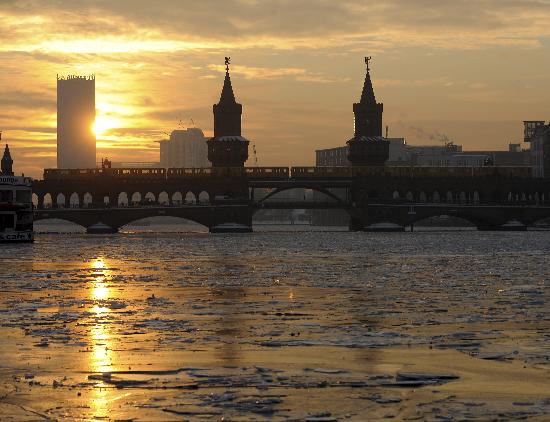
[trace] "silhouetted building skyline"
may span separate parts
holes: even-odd
[[[96,139],[93,129],[93,125],[95,121],[95,76],[72,76],[57,78],[57,168],[96,168]]]
[[[203,131],[199,128],[188,128],[181,130],[175,130],[171,132],[170,139],[158,141],[160,149],[160,166],[164,168],[182,167],[187,168],[200,168],[212,166],[208,159],[208,150],[207,139],[204,135]]]
[[[385,165],[390,166],[448,167],[480,167],[489,165],[498,166],[531,166],[531,161],[530,157],[531,151],[522,149],[520,144],[509,144],[508,151],[483,150],[473,151],[463,151],[463,146],[454,144],[438,145],[408,145],[404,138],[386,138],[390,144],[389,151],[389,158]],[[316,150],[316,166],[349,166],[352,164],[347,160],[348,150],[347,146]]]

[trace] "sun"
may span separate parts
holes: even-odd
[[[111,129],[116,127],[116,123],[114,119],[104,116],[97,116],[94,123],[92,127],[92,129],[96,136],[101,136]]]

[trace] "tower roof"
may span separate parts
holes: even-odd
[[[11,160],[11,155],[8,144],[6,144],[2,160]]]
[[[236,104],[236,100],[234,94],[231,82],[229,71],[229,59],[227,56],[226,61],[226,71],[223,88],[221,92],[219,104]]]
[[[367,68],[367,72],[365,78],[364,85],[362,91],[360,102],[362,104],[376,104],[376,100],[372,83],[370,75],[370,69]]]

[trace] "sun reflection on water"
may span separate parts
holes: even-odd
[[[101,301],[105,300],[109,298],[109,289],[104,283],[104,279],[102,280],[99,279],[95,281],[97,283],[92,289],[92,296],[94,300],[101,300]]]
[[[105,269],[105,263],[103,259],[101,258],[98,258],[90,264],[93,269]]]
[[[106,283],[106,279],[109,274],[106,263],[103,258],[98,258],[91,262],[90,266],[94,271],[92,274],[93,278],[92,282],[91,295],[90,299],[97,301],[103,301],[107,300],[110,296],[110,290]]]
[[[106,282],[108,270],[105,262],[102,258],[98,258],[90,263],[91,267],[94,270],[92,284],[89,290],[89,298],[95,302],[91,310],[93,322],[89,332],[89,342],[92,348],[90,356],[89,367],[91,372],[102,373],[110,372],[112,365],[112,337],[106,319],[109,317],[110,309],[104,302],[110,298],[110,290]],[[110,389],[104,388],[101,381],[93,390],[90,406],[95,418],[106,418],[109,414]]]

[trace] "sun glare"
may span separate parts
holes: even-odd
[[[93,125],[93,130],[96,136],[101,136],[111,129],[115,128],[117,123],[114,119],[104,116],[97,116]]]

